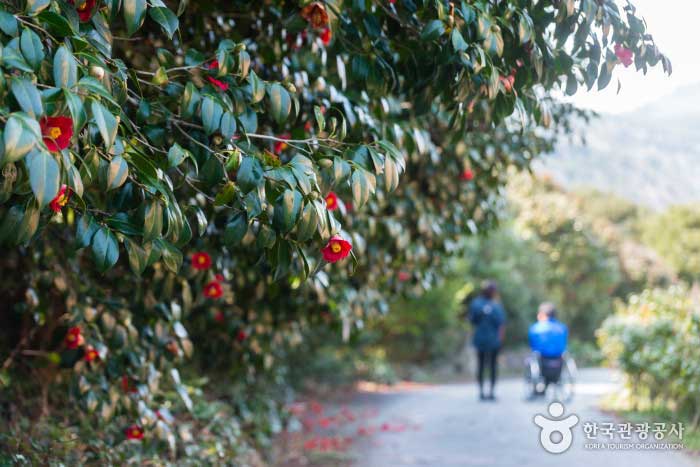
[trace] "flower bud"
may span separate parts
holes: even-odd
[[[99,80],[101,80],[104,78],[105,72],[104,68],[94,65],[92,66],[91,66],[89,70],[90,76],[91,76]]]

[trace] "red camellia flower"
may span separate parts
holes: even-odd
[[[49,205],[52,210],[56,213],[61,212],[61,209],[66,205],[69,200],[70,196],[70,191],[64,183],[61,187],[56,197],[52,199]]]
[[[322,2],[315,1],[303,8],[300,13],[301,17],[308,21],[313,28],[318,29],[328,25],[329,19],[325,6]]]
[[[225,281],[225,277],[221,274],[220,273],[215,275],[215,280],[219,282],[223,282]]]
[[[326,246],[321,250],[325,260],[329,262],[334,263],[342,259],[346,258],[352,249],[352,245],[341,237],[336,235],[331,237]]]
[[[226,83],[215,78],[211,76],[207,76],[207,80],[220,90],[224,91],[228,90],[229,85]]]
[[[85,361],[90,362],[97,360],[99,360],[99,354],[96,349],[90,346],[91,347],[87,347],[85,352],[84,359]]]
[[[216,299],[221,297],[223,293],[223,289],[220,283],[216,281],[212,281],[207,283],[204,288],[204,292],[203,292],[206,297]]]
[[[218,70],[219,64],[218,59],[217,61],[216,59],[209,63],[208,68],[210,70]]]
[[[70,145],[70,141],[73,135],[73,121],[70,117],[60,116],[55,117],[44,117],[39,121],[44,143],[50,151],[59,151],[65,149]]]
[[[86,22],[90,21],[96,2],[96,0],[77,0],[81,2],[76,8],[79,18],[81,22]],[[69,3],[75,5],[75,0],[68,0]]]
[[[129,393],[134,393],[138,392],[138,390],[133,383],[129,378],[127,375],[123,375],[121,381],[121,386],[123,391]]]
[[[401,270],[398,274],[398,280],[402,282],[408,281],[411,277],[411,276],[408,272],[402,271]]]
[[[81,328],[76,326],[77,327],[71,327],[68,331],[64,339],[65,344],[68,349],[76,349],[84,343],[84,339],[81,333]]]
[[[329,192],[325,199],[326,203],[327,209],[331,211],[336,210],[338,207],[338,200],[337,195],[333,192]]]
[[[212,262],[211,258],[209,254],[205,252],[197,252],[193,254],[191,259],[192,263],[192,267],[197,270],[205,270],[211,267]]]
[[[512,73],[511,75],[505,77],[500,75],[499,79],[500,81],[503,85],[506,92],[509,93],[512,91],[515,79],[515,77]]]
[[[618,59],[625,67],[629,67],[633,62],[633,52],[620,44],[615,44],[614,49],[615,54]]]
[[[144,436],[144,432],[142,428],[138,425],[134,424],[125,429],[125,435],[128,440],[142,440]]]
[[[330,44],[332,38],[332,34],[331,29],[327,27],[322,30],[320,37],[324,45],[327,46]]]
[[[273,152],[278,155],[288,147],[287,143],[283,141],[276,141],[274,145],[274,149]],[[284,134],[277,137],[280,139],[283,140],[289,140],[291,136],[288,134]]]
[[[214,318],[215,321],[219,323],[223,323],[225,320],[225,315],[221,310],[217,310],[215,313]]]
[[[247,337],[247,333],[243,330],[239,330],[236,336],[236,338],[238,342],[242,342],[246,340]]]
[[[474,174],[472,170],[470,169],[465,169],[460,175],[460,180],[465,181],[470,181],[474,179]]]

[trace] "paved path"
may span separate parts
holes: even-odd
[[[610,370],[590,369],[580,371],[576,398],[567,405],[564,417],[572,413],[577,414],[581,421],[573,428],[574,442],[568,451],[558,455],[546,453],[539,443],[539,431],[532,419],[538,412],[548,416],[546,401],[526,402],[522,400],[522,382],[514,379],[503,381],[497,389],[499,401],[495,403],[479,402],[476,397],[476,387],[472,384],[454,384],[429,386],[415,390],[387,393],[362,393],[353,405],[358,410],[378,410],[383,420],[392,420],[393,425],[405,424],[398,432],[377,430],[372,436],[366,436],[353,445],[353,456],[358,467],[390,467],[413,466],[448,467],[456,466],[523,467],[687,467],[700,465],[700,458],[687,456],[678,451],[604,450],[587,449],[584,444],[591,441],[586,439],[582,426],[585,421],[601,423],[614,420],[596,408],[601,396],[619,389],[617,375]],[[605,442],[605,438],[600,437],[593,441]]]

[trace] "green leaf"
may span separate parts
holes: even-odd
[[[144,206],[144,217],[143,238],[144,242],[148,242],[161,236],[163,224],[163,210],[161,204],[157,201],[154,200]]]
[[[238,54],[238,75],[242,78],[247,78],[250,69],[251,59],[249,54],[245,50],[241,50]]]
[[[77,63],[71,52],[64,46],[59,47],[54,56],[53,67],[53,76],[56,87],[65,88],[71,88],[77,83]]]
[[[399,169],[397,164],[393,157],[387,154],[384,161],[384,172],[385,186],[386,190],[390,192],[395,190],[397,188],[399,181]]]
[[[72,190],[78,197],[82,198],[84,190],[84,187],[80,171],[72,164],[66,166],[66,170],[67,180],[68,185]]]
[[[612,77],[612,71],[613,67],[607,61],[602,64],[599,76],[598,77],[598,90],[604,89],[609,83]]]
[[[431,41],[435,40],[441,36],[445,33],[445,26],[442,20],[435,19],[427,23],[423,29],[421,33],[421,39],[424,41]]]
[[[3,67],[7,69],[15,69],[27,72],[33,72],[33,70],[25,60],[20,51],[19,38],[12,39],[1,51],[2,53],[1,59]]]
[[[114,156],[109,165],[106,179],[107,183],[107,191],[118,188],[124,184],[129,174],[128,165],[126,161],[120,156]]]
[[[145,249],[127,237],[125,240],[125,245],[131,270],[138,276],[142,274],[147,266],[148,256]]]
[[[520,17],[518,28],[518,36],[522,45],[530,41],[532,37],[532,31],[534,26],[532,20],[527,13],[523,11]]]
[[[18,230],[24,217],[24,211],[23,207],[19,205],[16,205],[11,207],[4,216],[0,225],[0,244],[7,244],[16,243],[17,235]]]
[[[297,227],[296,236],[299,241],[303,242],[311,239],[317,230],[318,218],[317,211],[312,203],[307,203],[304,207],[298,222]]]
[[[197,228],[199,236],[202,236],[206,232],[208,224],[207,218],[202,209],[196,206],[189,206],[187,211],[194,211],[197,223]]]
[[[496,55],[500,57],[503,53],[504,47],[504,41],[500,30],[493,27],[487,31],[486,36],[483,42],[484,48],[492,55]]]
[[[85,214],[79,218],[77,225],[76,236],[76,241],[78,248],[84,248],[90,245],[93,237],[99,226],[93,217],[89,214]]]
[[[140,28],[143,22],[147,8],[147,4],[146,0],[123,0],[123,14],[127,29],[127,34],[130,36]]]
[[[245,213],[239,213],[232,218],[227,224],[224,231],[223,240],[224,244],[230,247],[240,244],[248,229],[247,219]]]
[[[38,69],[42,61],[45,57],[44,47],[39,36],[30,29],[24,29],[21,35],[20,42],[20,47],[22,54],[27,62],[34,70]]]
[[[200,94],[195,85],[190,81],[185,87],[182,96],[180,109],[181,113],[184,118],[191,118],[195,113],[198,104],[201,98]]]
[[[104,272],[114,266],[118,260],[119,256],[119,251],[118,242],[116,237],[111,230],[106,227],[99,227],[92,237],[91,246],[93,254],[93,258],[100,272]]]
[[[26,0],[27,13],[30,15],[35,15],[39,13],[50,5],[50,0]]]
[[[258,158],[248,156],[244,157],[237,172],[236,182],[244,194],[256,188],[263,183],[263,169]]]
[[[2,163],[13,162],[19,160],[27,154],[41,139],[41,130],[38,122],[34,119],[23,113],[12,113],[8,119],[5,128],[3,136],[5,153]]]
[[[248,77],[250,87],[251,103],[256,103],[260,101],[264,98],[265,94],[265,86],[264,82],[260,79],[254,71],[251,71]]]
[[[13,37],[17,36],[18,32],[18,22],[15,16],[1,9],[0,10],[0,30],[7,35]]]
[[[42,11],[38,16],[39,20],[47,25],[49,32],[60,37],[70,36],[76,32],[71,23],[64,17],[56,12],[48,11]]]
[[[73,120],[74,132],[76,134],[80,131],[87,121],[87,115],[82,101],[80,97],[64,88],[63,92],[65,99]]]
[[[451,36],[452,45],[456,52],[460,52],[468,50],[468,45],[464,39],[458,28],[455,27],[452,31]]]
[[[314,106],[314,112],[315,118],[319,132],[320,132],[324,131],[325,127],[325,119],[324,115],[319,106]]]
[[[183,257],[182,252],[173,245],[166,241],[161,239],[157,239],[154,243],[158,243],[161,247],[161,251],[162,259],[167,269],[174,273],[178,272],[181,266],[183,261]]]
[[[214,203],[215,206],[222,206],[227,204],[232,201],[235,195],[235,184],[229,180],[224,186],[216,195]]]
[[[179,21],[176,15],[166,7],[151,7],[149,10],[149,16],[161,26],[171,40],[179,25]]]
[[[112,147],[116,138],[118,124],[115,117],[100,103],[96,101],[92,101],[91,105],[91,109],[95,123],[97,126],[104,143],[106,150],[109,151]]]
[[[233,137],[237,129],[236,118],[234,115],[229,112],[225,112],[221,118],[220,127],[221,133],[226,141],[230,141]]]
[[[339,157],[335,157],[333,163],[333,167],[334,183],[338,183],[350,176],[351,170],[350,164],[345,160]]]
[[[24,216],[18,229],[16,243],[19,244],[25,244],[29,242],[36,232],[39,224],[40,212],[35,203],[31,202],[27,207],[24,213]]]
[[[60,180],[60,168],[54,157],[49,153],[43,150],[34,150],[26,157],[25,161],[29,175],[30,185],[40,207],[43,207],[56,197],[59,190]]]
[[[357,169],[353,174],[351,178],[351,183],[353,198],[353,202],[356,207],[361,207],[369,200],[370,196],[374,191],[374,176],[368,172],[362,169]]]
[[[218,131],[219,131],[221,119],[223,114],[223,109],[219,103],[209,96],[205,96],[203,99],[201,109],[201,117],[204,128],[207,134],[210,135]]]
[[[272,226],[278,231],[284,233],[289,232],[295,225],[300,212],[303,198],[299,191],[287,189],[279,197],[276,201],[274,208],[274,212]]]
[[[245,133],[255,133],[257,129],[258,123],[257,118],[257,114],[254,110],[249,107],[247,107],[243,114],[239,115],[238,117],[241,124]]]
[[[176,167],[180,165],[187,157],[192,157],[191,153],[187,150],[181,147],[178,143],[174,143],[171,147],[168,152],[168,163],[169,167]]]
[[[291,111],[291,98],[287,90],[279,83],[272,84],[274,85],[269,86],[267,90],[269,98],[270,112],[273,119],[279,124],[283,123],[288,117]]]
[[[43,113],[43,107],[41,99],[41,95],[34,84],[27,79],[14,77],[11,80],[11,89],[14,96],[20,106],[26,113],[35,118],[40,117]]]

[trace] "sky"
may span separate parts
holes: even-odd
[[[637,14],[646,20],[648,28],[660,50],[669,57],[672,63],[673,73],[670,78],[664,74],[660,64],[645,75],[635,70],[633,65],[627,69],[619,65],[615,68],[613,79],[605,90],[586,92],[584,88],[571,99],[580,107],[607,113],[621,113],[631,111],[671,93],[679,87],[700,82],[700,52],[693,37],[699,26],[697,20],[700,16],[700,0],[631,0],[637,8]],[[621,79],[622,87],[617,95],[617,78]]]

